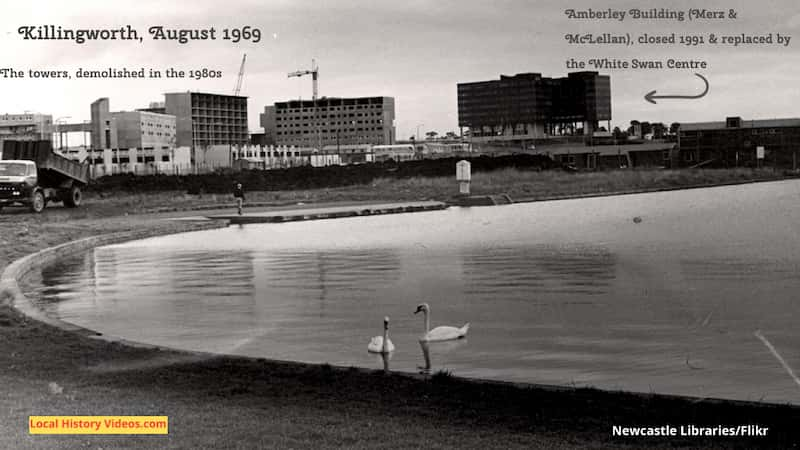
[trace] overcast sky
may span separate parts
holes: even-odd
[[[314,57],[320,67],[320,96],[395,96],[398,138],[408,138],[421,123],[421,130],[457,131],[456,83],[498,78],[500,74],[535,72],[554,77],[566,75],[565,58],[607,57],[653,59],[704,59],[711,66],[704,70],[607,70],[612,84],[612,126],[626,126],[631,119],[668,122],[715,121],[734,114],[745,118],[800,117],[800,4],[793,0],[729,1],[667,1],[655,2],[574,0],[570,2],[445,0],[428,1],[218,0],[127,1],[89,0],[54,1],[30,0],[6,5],[0,21],[0,67],[64,70],[139,67],[221,70],[223,78],[210,80],[16,80],[0,78],[0,113],[31,111],[71,117],[71,123],[89,119],[89,103],[100,97],[110,97],[112,110],[132,110],[163,99],[163,93],[188,90],[224,93],[233,92],[243,52],[248,54],[242,93],[249,97],[249,122],[251,131],[259,130],[258,117],[264,106],[279,101],[311,97],[311,78],[287,78],[287,72],[309,68]],[[625,33],[713,33],[733,35],[779,33],[793,36],[789,47],[730,47],[638,46],[618,48],[568,45],[563,38],[566,32]],[[701,4],[707,8],[736,9],[740,17],[734,21],[691,22],[659,21],[644,22],[570,21],[564,14],[564,8],[587,9],[669,8],[683,11]],[[54,24],[67,28],[101,27],[116,28],[129,24],[138,29],[146,42],[102,41],[80,45],[67,41],[23,41],[16,31],[22,25]],[[235,44],[222,40],[181,44],[151,41],[146,29],[154,25],[183,28],[258,27],[262,33],[261,43]],[[657,106],[644,102],[643,95],[654,88],[661,94],[696,94],[704,87],[693,72],[704,74],[712,86],[708,96],[699,100],[662,100]]]

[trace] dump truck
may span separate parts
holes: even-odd
[[[78,207],[83,199],[81,190],[89,183],[89,165],[66,158],[54,152],[50,141],[28,141],[6,140],[3,144],[0,160],[0,208],[11,205],[29,206],[36,213],[41,212],[49,202],[61,202],[68,207]]]

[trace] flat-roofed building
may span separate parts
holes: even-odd
[[[798,152],[800,152],[800,118],[789,118],[750,120],[744,120],[740,117],[729,117],[724,121],[688,123],[679,124],[679,152],[682,165],[689,166],[698,165],[724,167],[733,167],[765,165],[780,167],[797,167]]]
[[[93,176],[100,176],[115,173],[134,173],[141,174],[164,173],[188,173],[189,160],[183,156],[189,154],[189,146],[178,150],[176,143],[176,116],[140,110],[134,111],[110,111],[110,99],[101,98],[91,104],[91,147],[84,152],[65,151],[73,157],[88,157]]]
[[[644,142],[636,144],[614,145],[597,145],[593,146],[579,145],[562,145],[546,147],[542,150],[558,163],[579,170],[616,169],[632,167],[637,168],[671,168],[671,160],[676,144],[671,142],[657,141],[659,142]]]
[[[279,102],[266,107],[260,119],[265,131],[266,142],[274,144],[322,149],[350,145],[392,145],[395,140],[395,110],[394,97],[328,98],[324,97],[315,101],[297,101]]]
[[[593,72],[575,72],[561,78],[547,78],[538,73],[524,73],[511,76],[501,75],[499,80],[459,83],[457,87],[459,126],[467,129],[472,142],[526,142],[562,136],[585,136],[589,139],[599,127],[599,121],[611,121],[611,100],[610,77]]]
[[[171,148],[176,147],[176,116],[144,111],[127,111],[111,112],[109,98],[100,98],[91,105],[92,128],[91,137],[92,147],[96,149],[123,149],[136,148],[140,149]]]
[[[140,111],[122,111],[111,114],[116,121],[118,147],[123,148],[141,148],[145,149],[157,147],[173,147],[175,143],[176,129],[176,117],[171,115]]]
[[[398,162],[418,159],[418,155],[414,145],[412,144],[397,144],[393,145],[384,145],[374,146],[371,148],[373,155],[374,161],[379,162],[384,162],[390,160]]]

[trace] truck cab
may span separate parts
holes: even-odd
[[[11,205],[29,206],[33,212],[40,213],[48,202],[61,202],[68,207],[78,207],[82,200],[81,188],[87,186],[89,179],[88,164],[70,160],[53,152],[50,141],[21,141],[5,140],[3,144],[3,150],[0,156],[0,208]]]
[[[14,204],[27,204],[32,197],[34,188],[38,185],[36,164],[32,161],[24,160],[0,160],[0,208]]]

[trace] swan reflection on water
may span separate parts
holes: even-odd
[[[392,358],[393,353],[388,352],[386,353],[376,353],[375,362],[382,365],[383,369],[386,373],[390,371],[390,367],[389,363]]]
[[[384,331],[382,336],[373,337],[368,345],[368,352],[379,355],[383,362],[384,371],[389,372],[389,361],[395,349],[395,347],[389,338],[388,332],[389,324],[389,316],[384,317],[383,326]]]
[[[456,351],[467,344],[467,339],[449,341],[437,342],[418,341],[422,351],[423,361],[423,365],[417,366],[419,373],[427,375],[431,374],[433,367],[431,356],[432,350],[435,355],[442,356]],[[384,371],[390,371],[390,362],[395,352],[386,352],[384,353],[373,353],[376,365],[382,366]]]
[[[424,366],[418,366],[419,373],[428,375],[432,372],[431,353],[431,347],[438,355],[443,355],[454,352],[461,347],[467,344],[467,338],[462,338],[464,339],[436,342],[432,342],[421,340],[419,342],[422,352],[424,360]]]

